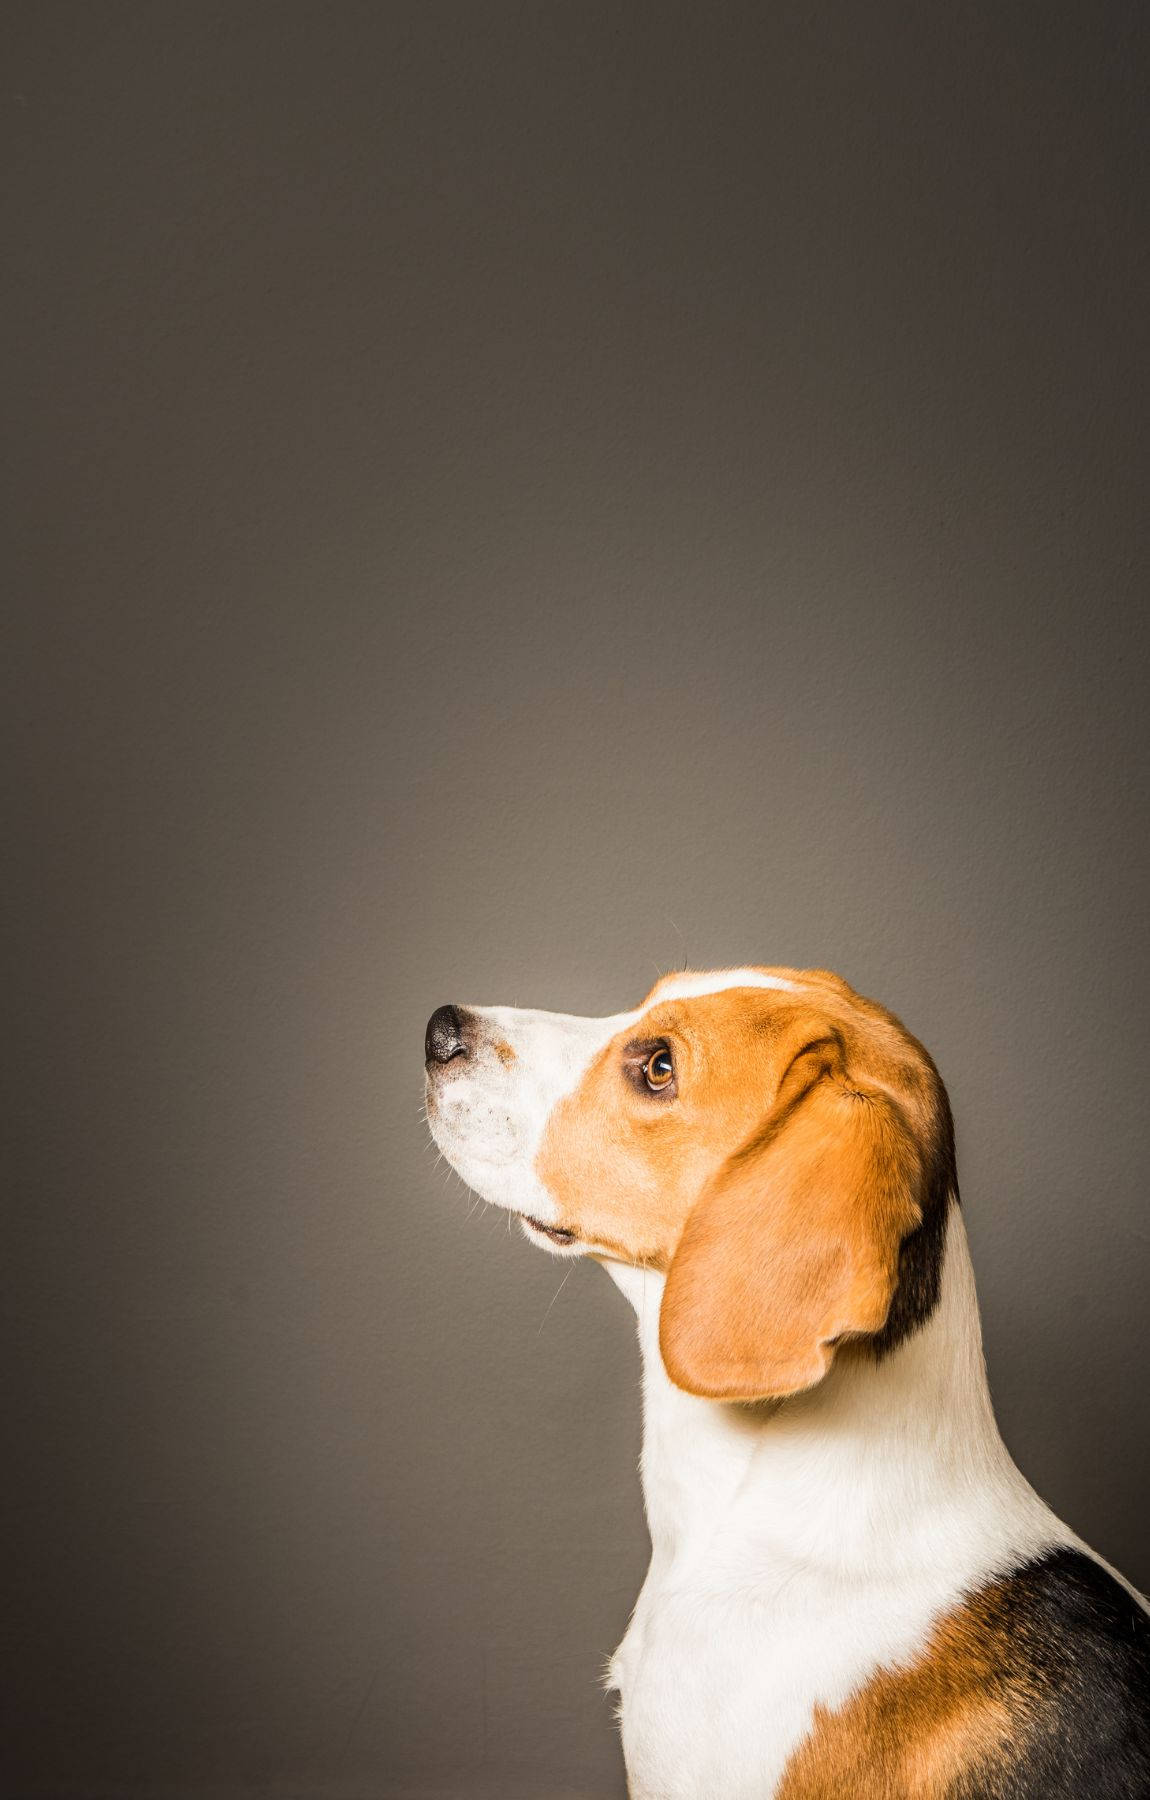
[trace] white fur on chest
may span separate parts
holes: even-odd
[[[911,1660],[935,1616],[948,1605],[953,1591],[941,1580],[926,1584],[912,1597],[891,1594],[880,1579],[854,1584],[782,1563],[753,1591],[712,1592],[710,1582],[679,1582],[672,1571],[645,1586],[628,1633],[615,1658],[612,1673],[619,1690],[623,1742],[633,1800],[764,1800],[774,1792],[790,1755],[810,1730],[815,1703],[832,1709],[842,1704],[877,1665]]]
[[[632,1800],[770,1800],[790,1756],[810,1729],[815,1707],[837,1708],[880,1669],[914,1662],[937,1619],[990,1576],[1071,1537],[1015,1470],[996,1431],[986,1387],[973,1282],[958,1210],[951,1217],[940,1304],[927,1326],[880,1365],[841,1357],[820,1387],[777,1408],[733,1407],[696,1399],[673,1388],[662,1368],[657,1339],[661,1276],[611,1265],[610,1272],[636,1308],[644,1360],[643,1484],[654,1553],[627,1635],[612,1660]]]

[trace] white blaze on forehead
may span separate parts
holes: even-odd
[[[662,983],[652,1004],[661,1004],[664,1000],[700,997],[742,987],[796,991],[797,984],[782,977],[758,969],[744,968],[706,973],[686,973],[668,978]]]

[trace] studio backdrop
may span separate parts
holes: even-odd
[[[677,965],[822,964],[893,1009],[931,1050],[950,1090],[994,1396],[1010,1450],[1055,1510],[1143,1587],[1150,1585],[1146,856],[1147,328],[1146,9],[1123,5],[396,5],[125,3],[17,6],[4,43],[7,575],[4,581],[6,1003],[3,1793],[25,1800],[621,1799],[622,1762],[600,1672],[624,1630],[649,1555],[638,1484],[639,1393],[632,1315],[599,1268],[552,1263],[438,1165],[420,1114],[424,1021],[442,1001],[617,1012]]]

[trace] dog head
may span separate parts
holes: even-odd
[[[496,1007],[440,1007],[429,1022],[426,1039],[427,1107],[433,1136],[456,1171],[484,1199],[517,1212],[528,1237],[561,1255],[589,1255],[665,1272],[659,1344],[668,1373],[686,1391],[722,1400],[793,1394],[820,1381],[841,1342],[862,1339],[881,1355],[928,1317],[936,1301],[946,1212],[955,1189],[951,1120],[943,1086],[926,1051],[891,1015],[824,971],[747,969],[710,975],[678,974],[661,980],[637,1010],[600,1019]]]

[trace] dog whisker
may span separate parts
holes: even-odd
[[[544,1314],[537,1331],[537,1336],[541,1333],[549,1315],[565,1285],[569,1279],[575,1265],[573,1261],[559,1284]]]

